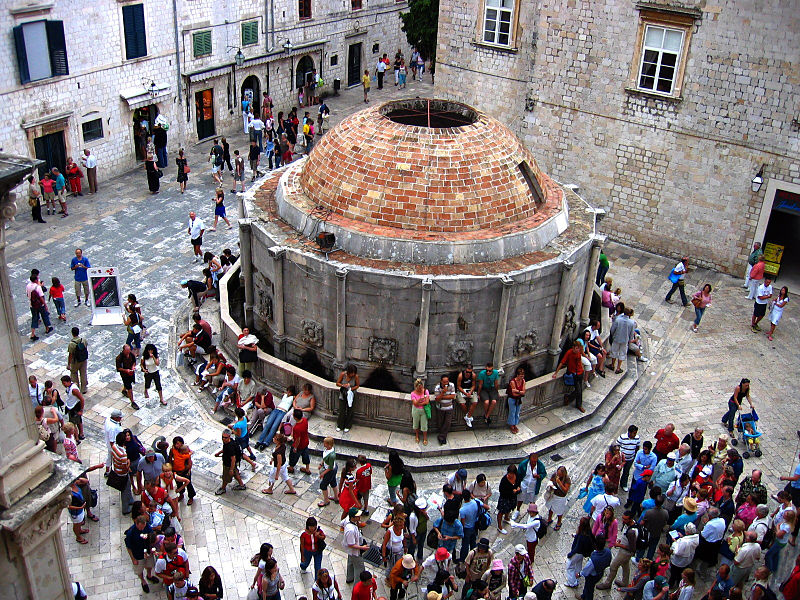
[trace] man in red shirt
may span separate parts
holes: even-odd
[[[654,446],[654,451],[659,461],[665,459],[670,453],[678,448],[680,444],[679,438],[677,436],[674,432],[675,428],[674,424],[670,423],[663,428],[658,430],[655,436],[656,442]]]
[[[362,503],[362,510],[366,513],[368,510],[368,501],[372,483],[371,479],[372,473],[372,467],[365,455],[361,454],[356,458],[359,465],[356,471],[356,488],[357,494]]]
[[[564,405],[568,405],[573,396],[574,397],[577,409],[584,414],[585,410],[582,406],[582,402],[583,368],[581,358],[583,355],[583,346],[579,340],[575,340],[571,349],[568,350],[558,365],[552,376],[553,379],[557,378],[559,370],[566,365],[566,372],[571,375],[574,382],[574,391],[565,396]]]
[[[294,474],[294,468],[301,457],[304,465],[299,471],[310,475],[310,458],[308,450],[309,445],[308,422],[303,411],[299,409],[294,409],[293,414],[295,424],[292,429],[292,445],[290,450],[288,472]]]
[[[365,570],[360,573],[359,580],[353,588],[352,595],[352,600],[377,600],[376,589],[377,591],[377,585],[375,580],[370,572]]]
[[[779,589],[783,593],[783,597],[787,600],[800,598],[800,555],[795,560],[795,565],[788,578]],[[354,600],[355,600],[355,589],[354,591]]]

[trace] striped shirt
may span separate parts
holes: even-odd
[[[126,449],[115,444],[111,445],[112,453],[111,451],[112,459],[112,467],[115,473],[119,475],[125,475],[129,473],[129,466],[130,464],[127,455]]]
[[[635,436],[634,438],[630,438],[627,433],[619,436],[616,443],[620,446],[621,452],[626,461],[633,460],[640,446],[640,436]]]

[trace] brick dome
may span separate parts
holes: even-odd
[[[404,230],[406,234],[383,230],[384,235],[405,237],[413,232],[430,233],[449,238],[465,232],[482,232],[491,237],[518,230],[537,212],[560,208],[561,190],[538,167],[532,156],[509,130],[500,122],[465,105],[441,100],[411,99],[391,102],[369,108],[347,118],[325,135],[312,152],[302,170],[299,186],[314,203],[348,219],[380,227]]]
[[[362,257],[423,264],[441,264],[489,262],[538,251],[567,229],[569,221],[563,189],[538,168],[533,157],[504,124],[463,104],[443,100],[407,99],[370,107],[347,118],[325,134],[306,159],[291,164],[281,178],[275,193],[277,213],[304,237],[314,237],[322,231],[334,234],[337,248]]]

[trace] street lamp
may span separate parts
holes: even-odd
[[[147,92],[151,99],[155,99],[158,94],[158,90],[156,85],[154,81],[150,81],[149,86],[146,79],[142,80],[142,85]]]
[[[245,59],[245,57],[241,51],[241,49],[238,49],[237,52],[234,57],[237,67],[242,67],[244,63]]]
[[[293,94],[294,89],[294,76],[293,55],[291,55],[293,48],[291,41],[288,38],[284,44],[283,43],[283,48],[287,55],[291,56],[290,79],[290,86],[291,94]]]
[[[762,165],[759,171],[751,181],[751,188],[754,193],[759,191],[763,183],[763,176],[764,166]]]

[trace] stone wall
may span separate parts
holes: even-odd
[[[363,68],[373,68],[379,54],[372,54],[373,45],[378,43],[378,53],[394,53],[399,48],[411,55],[397,15],[408,3],[383,0],[364,2],[364,10],[351,11],[349,0],[312,3],[315,11],[310,20],[298,20],[298,3],[293,0],[276,0],[274,18],[265,14],[265,3],[252,0],[225,3],[209,0],[178,2],[178,46],[177,50],[171,0],[148,0],[144,3],[147,56],[126,61],[121,6],[137,3],[101,0],[88,2],[69,1],[39,5],[38,10],[0,12],[0,21],[6,34],[0,49],[0,94],[6,111],[0,129],[4,151],[35,157],[34,138],[63,130],[67,156],[77,157],[85,147],[97,156],[99,185],[118,172],[136,167],[132,123],[132,109],[121,96],[121,91],[139,87],[144,95],[152,80],[160,90],[153,103],[170,123],[168,146],[171,162],[178,149],[198,142],[195,92],[213,89],[215,135],[224,135],[241,127],[240,97],[243,80],[252,74],[258,78],[261,91],[269,89],[277,110],[287,110],[298,101],[290,85],[290,68],[309,55],[331,91],[334,77],[341,78],[345,87],[348,44],[363,41]],[[21,85],[12,29],[19,24],[40,20],[63,21],[70,74]],[[236,51],[241,45],[241,22],[254,20],[259,22],[258,43],[240,48],[247,59],[242,68],[232,68]],[[192,33],[212,30],[212,55],[195,59],[193,55]],[[97,119],[103,119],[103,138],[84,143],[81,123]],[[297,49],[287,56],[280,47],[288,38]],[[330,66],[331,57],[337,56],[337,66]],[[187,75],[212,68],[208,74]],[[42,119],[50,122],[30,126]],[[321,42],[304,48],[304,43]]]
[[[317,401],[316,415],[329,419],[335,419],[339,400],[338,389],[330,378],[319,377],[294,365],[259,350],[254,374],[257,380],[276,392],[292,385],[298,388],[308,382]],[[413,386],[410,380],[404,379],[399,382],[403,389],[408,391],[396,392],[374,389],[361,385],[354,406],[355,421],[360,424],[411,433],[410,404],[409,392]],[[523,420],[561,405],[566,390],[562,378],[554,379],[547,373],[526,381],[526,393],[521,414]],[[232,278],[240,276],[238,262],[220,282],[221,327],[220,344],[229,356],[237,355],[236,344],[241,328],[230,315],[228,289]],[[494,427],[505,427],[508,411],[503,384],[500,393],[501,401],[496,404]],[[463,431],[467,426],[459,419],[454,419],[452,427],[453,431]],[[427,387],[432,390],[437,378],[428,378]],[[366,373],[359,371],[364,382]]]
[[[553,0],[520,3],[515,51],[492,49],[476,43],[482,0],[441,0],[436,78],[437,96],[462,101],[505,121],[532,151],[543,170],[562,182],[578,184],[586,200],[609,211],[600,228],[613,238],[673,257],[687,252],[696,263],[729,272],[739,270],[754,237],[766,185],[757,194],[750,191],[750,181],[764,163],[765,177],[800,184],[800,129],[797,125],[800,60],[784,49],[800,47],[800,18],[791,3],[719,2],[713,5],[689,0],[679,3],[651,2],[647,5],[680,5],[682,10],[696,10],[680,99],[666,99],[628,89],[640,14],[634,1],[616,0],[600,3]]]

